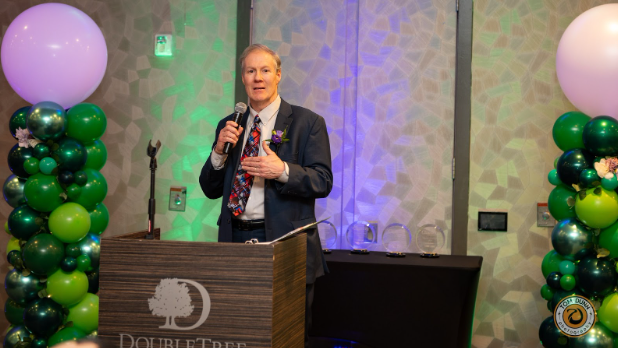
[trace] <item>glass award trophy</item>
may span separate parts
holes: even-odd
[[[428,257],[430,258],[439,257],[439,253],[444,245],[445,243],[445,235],[441,228],[436,225],[432,224],[427,224],[420,227],[416,235],[415,241],[418,247],[421,251],[420,257]]]
[[[337,240],[337,232],[336,228],[334,224],[328,221],[321,221],[317,226],[319,236],[321,243],[323,253],[327,254],[331,253],[331,249],[335,247]]]
[[[386,256],[391,257],[405,257],[405,253],[410,245],[412,240],[412,235],[409,229],[405,225],[397,223],[394,223],[387,226],[384,230],[382,234],[382,243],[384,247],[387,251]]]
[[[365,221],[356,221],[349,226],[346,232],[346,238],[348,242],[352,248],[351,253],[356,254],[369,254],[368,247],[373,243],[375,243],[376,239],[376,233],[373,228],[372,225]]]

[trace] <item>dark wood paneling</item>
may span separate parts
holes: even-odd
[[[136,341],[139,337],[154,338],[152,346],[144,339],[140,340],[139,348],[159,348],[159,339],[178,339],[180,347],[188,347],[185,340],[208,339],[219,342],[225,347],[225,342],[244,343],[249,347],[303,347],[306,240],[303,236],[273,245],[252,245],[229,243],[209,243],[153,240],[139,239],[139,234],[133,233],[124,238],[104,238],[101,243],[99,336],[111,346],[119,347],[120,334],[130,334]],[[149,309],[148,300],[155,295],[155,290],[160,281],[166,278],[188,279],[200,283],[208,292],[212,306],[208,318],[200,327],[190,331],[181,331],[158,328],[165,324],[166,317],[154,316]],[[194,286],[187,284],[194,309],[188,318],[175,318],[176,325],[186,327],[197,322],[202,312],[202,302],[200,294]],[[125,336],[123,348],[130,348],[130,338]],[[207,346],[217,347],[207,341]],[[202,345],[194,342],[196,348]],[[166,347],[163,340],[161,348]]]

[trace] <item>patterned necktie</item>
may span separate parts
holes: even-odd
[[[244,212],[247,201],[249,197],[254,177],[250,175],[243,169],[240,163],[233,184],[232,191],[229,198],[228,207],[232,212],[234,216],[238,216]],[[260,135],[261,133],[259,126],[260,119],[258,115],[256,115],[244,148],[243,151],[240,162],[242,162],[247,157],[257,157],[259,150]]]

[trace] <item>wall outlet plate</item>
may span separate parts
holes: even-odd
[[[550,214],[548,207],[548,203],[537,203],[537,226],[540,227],[553,227],[556,225],[556,221],[554,217]]]
[[[187,188],[184,186],[170,186],[169,207],[169,211],[180,211],[184,212],[186,208],[186,198]]]

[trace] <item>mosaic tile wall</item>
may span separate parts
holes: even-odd
[[[236,43],[236,1],[222,0],[99,0],[77,0],[72,1],[57,1],[77,7],[88,14],[101,28],[107,43],[109,59],[105,77],[97,90],[87,101],[97,104],[106,112],[108,120],[107,132],[102,138],[107,147],[109,159],[102,171],[108,182],[108,195],[104,202],[110,211],[110,224],[103,236],[111,236],[147,228],[147,209],[150,175],[146,148],[149,140],[161,140],[163,147],[158,157],[157,186],[156,194],[157,204],[156,226],[167,232],[163,238],[185,240],[216,241],[216,221],[221,202],[206,199],[197,184],[200,170],[209,153],[214,137],[214,130],[219,119],[232,112],[234,104],[234,91]],[[8,122],[13,111],[27,104],[10,88],[3,74],[0,74],[0,158],[0,177],[3,181],[11,174],[6,164],[7,153],[15,143],[8,130]],[[2,0],[0,4],[0,26],[2,35],[13,19],[27,8],[46,1]],[[172,33],[176,41],[174,58],[157,58],[153,56],[154,33]],[[170,185],[185,185],[188,189],[188,202],[185,213],[167,211]],[[0,236],[0,271],[2,284],[7,270],[4,249],[9,237],[4,232]],[[6,202],[0,202],[0,220],[3,225],[12,209]],[[7,326],[4,315],[0,315],[0,331]],[[7,294],[0,290],[0,301],[3,305]]]
[[[553,167],[554,159],[562,153],[554,144],[551,131],[555,119],[565,112],[574,109],[562,92],[555,73],[555,55],[561,35],[572,20],[587,9],[608,2],[572,0],[565,1],[517,0],[502,1],[474,0],[473,29],[471,159],[468,239],[468,254],[482,255],[484,259],[475,315],[473,346],[478,348],[517,347],[540,347],[538,329],[542,320],[551,315],[540,295],[540,288],[545,282],[541,272],[541,259],[551,248],[551,229],[536,227],[536,202],[546,202],[552,187],[547,181],[547,174]],[[508,233],[477,232],[477,213],[480,208],[493,209],[507,209],[509,213]]]
[[[389,223],[402,223],[416,233],[417,226],[429,223],[436,224],[444,229],[450,239],[452,189],[451,166],[453,135],[456,14],[454,4],[446,1],[347,0],[256,0],[253,41],[267,44],[282,56],[283,79],[280,86],[280,94],[288,101],[311,109],[324,117],[329,128],[335,181],[333,190],[329,197],[318,202],[317,218],[331,217],[341,237],[351,223],[358,220],[377,221],[379,234]],[[339,248],[348,248],[345,238],[340,238]],[[380,239],[374,250],[383,250]]]

